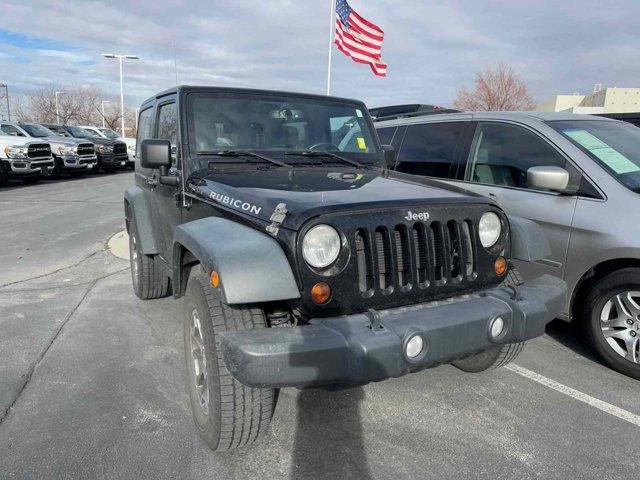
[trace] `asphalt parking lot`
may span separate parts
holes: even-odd
[[[200,441],[193,426],[185,387],[180,304],[171,298],[144,302],[135,297],[130,286],[129,262],[113,256],[106,248],[107,239],[123,229],[122,191],[134,181],[132,173],[123,173],[72,180],[49,181],[30,186],[15,184],[0,191],[0,478],[214,478],[309,479],[314,478],[561,479],[630,479],[638,477],[636,450],[640,436],[640,383],[606,368],[582,346],[570,326],[554,321],[545,336],[530,343],[513,367],[477,375],[465,374],[449,365],[366,387],[338,391],[285,389],[281,393],[269,438],[252,448],[225,454],[212,454]]]

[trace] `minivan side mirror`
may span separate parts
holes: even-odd
[[[395,149],[392,145],[382,145],[382,150],[384,154],[385,163],[388,169],[393,169],[395,166],[397,156]]]
[[[143,168],[152,169],[167,169],[172,165],[171,152],[171,144],[169,140],[157,139],[145,139],[141,141],[140,150],[140,163]]]
[[[530,188],[534,188],[547,190],[564,193],[567,193],[567,189],[569,182],[569,172],[561,167],[551,166],[539,166],[535,167],[532,167],[527,170],[527,183]]]

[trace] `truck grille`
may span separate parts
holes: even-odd
[[[79,144],[77,148],[77,152],[79,156],[95,155],[95,148],[93,144],[89,143],[84,143],[86,144]]]
[[[388,294],[397,289],[407,292],[415,288],[425,289],[430,287],[473,280],[475,276],[473,225],[471,220],[449,220],[445,221],[403,223],[392,226],[378,226],[372,232],[367,229],[357,229],[354,238],[354,250],[356,254],[359,292],[368,297],[377,293]]]
[[[114,144],[113,153],[116,155],[126,154],[127,152],[127,148],[125,143],[121,142],[117,142],[115,143]]]
[[[51,148],[49,144],[44,143],[42,144],[31,144],[28,146],[27,153],[28,158],[40,158],[51,157]]]

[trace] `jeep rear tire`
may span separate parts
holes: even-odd
[[[276,401],[276,390],[268,388],[254,388],[243,385],[234,378],[227,369],[220,351],[220,334],[229,331],[241,331],[266,328],[265,314],[261,309],[242,306],[227,306],[218,300],[208,278],[196,267],[189,278],[184,303],[184,341],[189,395],[194,422],[203,441],[214,451],[225,451],[251,444],[264,434],[268,429]]]
[[[129,230],[129,245],[132,282],[134,292],[139,298],[144,300],[161,298],[167,296],[170,292],[170,280],[163,267],[160,258],[156,255],[146,255],[140,251],[140,244],[134,221],[132,221]]]
[[[508,344],[491,348],[462,359],[452,362],[452,365],[461,370],[470,373],[476,373],[501,367],[510,363],[516,359],[523,349],[525,342]]]
[[[581,309],[581,320],[585,335],[601,358],[612,368],[621,373],[640,380],[640,268],[625,268],[606,275],[595,283],[588,292]]]

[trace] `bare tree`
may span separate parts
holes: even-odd
[[[535,104],[526,86],[519,76],[515,74],[512,68],[502,61],[496,68],[488,68],[483,72],[477,73],[473,90],[468,90],[464,88],[459,89],[454,104],[457,109],[472,111],[501,111],[532,110]]]

